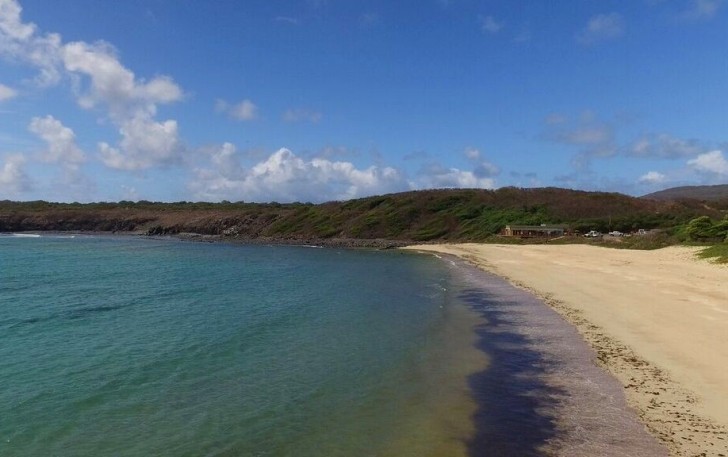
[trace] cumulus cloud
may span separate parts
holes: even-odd
[[[703,173],[724,176],[728,176],[728,161],[724,156],[722,151],[718,150],[714,150],[699,155],[695,158],[686,162],[690,167],[696,171]]]
[[[665,182],[667,177],[663,174],[659,172],[655,171],[649,171],[643,175],[638,178],[638,183],[643,184],[657,184]]]
[[[106,42],[88,43],[79,41],[64,44],[59,34],[41,34],[33,23],[23,23],[20,16],[22,10],[16,0],[0,0],[0,54],[28,63],[39,69],[40,73],[38,80],[45,84],[56,84],[62,75],[66,75],[72,82],[78,105],[85,109],[104,109],[112,123],[118,128],[121,139],[116,146],[110,146],[108,142],[100,142],[99,151],[105,164],[117,169],[139,169],[172,162],[172,156],[178,156],[182,153],[177,136],[177,125],[175,120],[159,121],[155,119],[158,105],[176,102],[183,98],[183,90],[168,76],[157,76],[149,80],[140,79],[120,62],[113,47]]]
[[[17,96],[17,91],[7,86],[0,83],[0,102],[2,102],[8,100]]]
[[[585,27],[577,34],[576,38],[579,43],[583,45],[590,45],[619,38],[624,34],[625,26],[625,22],[622,16],[617,13],[595,15],[590,18]]]
[[[504,26],[503,22],[498,22],[492,15],[484,16],[480,15],[478,19],[479,24],[482,32],[491,34],[495,34],[499,32]]]
[[[3,193],[11,195],[16,195],[31,188],[30,181],[23,168],[26,159],[21,154],[14,154],[6,157],[5,161],[0,168],[0,189]]]
[[[135,170],[148,168],[157,165],[171,165],[181,160],[182,147],[179,139],[177,121],[169,120],[162,122],[156,122],[144,113],[140,113],[136,116],[125,120],[120,124],[120,133],[122,137],[118,147],[113,147],[105,142],[99,143],[99,153],[102,161],[107,167],[124,170]]]
[[[80,42],[71,42],[62,47],[62,55],[64,66],[68,71],[87,76],[90,81],[89,89],[79,91],[78,102],[84,108],[88,109],[101,105],[108,107],[111,117],[118,121],[136,115],[141,111],[153,116],[156,112],[156,105],[178,101],[182,98],[182,91],[169,77],[163,76],[156,77],[148,82],[137,80],[133,72],[122,65],[117,58],[115,50],[109,44],[102,42],[91,44]]]
[[[224,100],[217,100],[215,107],[216,112],[224,113],[234,119],[242,121],[251,121],[256,119],[259,117],[258,112],[258,108],[250,99],[245,99],[240,102],[235,104],[231,104]]]
[[[75,133],[52,116],[49,115],[43,118],[34,117],[31,121],[28,127],[29,130],[47,143],[47,148],[42,155],[42,159],[47,162],[60,163],[74,167],[85,160],[85,155],[81,149],[77,146],[75,139]]]
[[[56,195],[62,195],[69,196],[78,201],[87,200],[89,195],[95,188],[95,184],[81,172],[80,166],[86,159],[84,152],[77,146],[74,132],[52,116],[41,117],[33,117],[27,129],[43,140],[47,145],[46,149],[40,154],[40,159],[45,162],[60,165],[61,173],[56,180],[44,183],[50,186],[49,191]]]
[[[158,105],[180,101],[183,96],[182,90],[170,77],[158,76],[149,81],[138,80],[132,71],[123,66],[118,60],[112,47],[104,43],[89,44],[81,42],[73,42],[64,46],[62,55],[65,67],[68,71],[88,77],[89,86],[86,90],[78,89],[78,102],[83,108],[91,109],[101,105],[106,108],[110,118],[119,130],[121,139],[115,147],[106,142],[99,142],[99,152],[103,163],[112,168],[126,170],[133,170],[169,164],[179,160],[183,151],[180,145],[176,120],[157,121],[155,117]]]
[[[23,62],[29,63],[38,68],[39,72],[36,78],[36,82],[44,86],[54,84],[60,79],[58,65],[60,60],[59,52],[61,41],[59,34],[48,34],[42,35],[38,33],[36,25],[31,23],[23,23],[21,18],[22,8],[16,0],[0,0],[0,55]]]
[[[407,184],[401,173],[393,168],[372,166],[360,169],[350,162],[329,160],[321,158],[304,159],[285,148],[279,149],[264,160],[247,169],[240,165],[240,157],[234,146],[228,143],[209,153],[211,167],[197,169],[195,178],[190,184],[190,188],[197,198],[216,200],[227,199],[254,201],[307,201],[318,202],[326,200],[344,200],[368,195],[398,191],[406,189]]]
[[[35,33],[35,24],[24,24],[20,19],[22,9],[16,1],[12,0],[0,0],[0,30],[10,39],[21,41],[27,41]]]
[[[474,171],[463,170],[456,168],[447,168],[437,164],[431,164],[421,170],[416,181],[411,183],[411,187],[420,189],[431,188],[476,188],[491,189],[495,188],[495,181],[492,177],[480,176]]]
[[[282,119],[286,122],[294,123],[307,122],[315,124],[321,120],[322,116],[320,112],[309,110],[302,108],[292,108],[285,111],[282,116]]]

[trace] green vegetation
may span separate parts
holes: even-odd
[[[564,224],[577,234],[595,230],[606,232],[613,230],[629,233],[641,229],[659,229],[648,237],[624,238],[604,245],[649,249],[682,241],[703,243],[723,241],[728,234],[728,222],[725,212],[698,201],[661,201],[637,198],[615,193],[587,192],[555,188],[523,189],[510,187],[493,190],[466,189],[450,190],[427,190],[369,197],[342,202],[281,204],[275,202],[263,204],[224,201],[220,203],[192,202],[159,203],[150,201],[82,204],[77,203],[25,202],[0,201],[0,231],[64,230],[133,232],[161,235],[167,234],[196,233],[242,239],[302,240],[340,238],[369,240],[380,239],[423,242],[432,241],[474,241],[525,242],[497,237],[506,225]],[[601,243],[579,237],[569,237],[568,242]]]
[[[686,241],[701,242],[715,242],[728,241],[728,215],[720,220],[715,220],[708,216],[701,216],[691,220],[676,231],[679,238]]]
[[[718,263],[728,263],[728,242],[719,244],[706,248],[697,255],[702,258],[713,259]]]

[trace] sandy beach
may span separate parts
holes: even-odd
[[[483,269],[504,277],[536,294],[574,325],[598,354],[596,362],[612,373],[624,386],[627,398],[651,433],[663,441],[674,456],[728,456],[728,267],[696,259],[696,248],[672,247],[654,251],[618,250],[585,245],[533,246],[454,244],[413,246],[407,249],[439,252],[460,257]]]

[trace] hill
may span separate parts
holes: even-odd
[[[667,228],[677,226],[699,215],[719,217],[720,213],[696,201],[675,202],[636,198],[616,193],[587,192],[555,188],[524,189],[508,187],[495,190],[465,189],[415,191],[320,204],[300,203],[197,203],[189,202],[161,203],[144,201],[132,202],[80,204],[76,203],[22,202],[0,201],[0,231],[102,231],[156,235],[192,233],[246,240],[285,240],[295,242],[332,239],[422,241],[437,240],[460,241],[479,241],[497,233],[507,224],[530,224],[553,223],[567,224],[576,230],[611,230],[630,231],[639,228]]]
[[[728,201],[728,184],[723,185],[701,186],[687,186],[671,188],[645,195],[642,198],[657,200],[677,200],[692,199],[709,202],[724,201]]]

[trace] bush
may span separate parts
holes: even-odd
[[[685,233],[688,240],[693,241],[702,241],[717,237],[715,225],[709,216],[700,216],[700,217],[690,220],[685,228]]]

